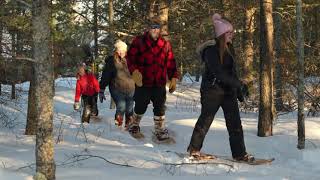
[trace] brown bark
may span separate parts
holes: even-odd
[[[112,42],[114,42],[114,37],[115,39],[114,32],[114,11],[113,0],[109,0],[108,3],[108,7],[109,13],[108,11],[109,17],[109,23],[110,29],[109,33],[111,41]],[[110,106],[109,108],[111,109],[115,109],[116,105],[115,106],[115,102],[111,97]]]
[[[272,129],[272,125],[274,117],[273,110],[273,74],[272,76],[273,70],[273,61],[274,57],[273,52],[273,30],[272,7],[272,0],[260,0],[260,60],[260,98],[259,111],[258,132],[258,136],[264,137],[267,136],[272,136],[273,132]]]
[[[168,35],[169,35],[168,19],[169,15],[169,1],[167,0],[153,0],[149,1],[149,11],[148,15],[149,19],[153,17],[158,16],[161,22],[161,35],[164,36],[165,39],[169,39]]]
[[[255,23],[254,15],[256,11],[256,8],[252,6],[250,8],[248,4],[245,4],[245,27],[243,39],[244,41],[244,55],[242,71],[242,80],[248,84],[252,84],[252,83],[254,79],[252,72],[253,73],[254,50],[253,37],[254,39],[254,30],[255,26],[254,21]]]
[[[94,0],[93,9],[93,25],[94,41],[94,56],[93,61],[91,65],[92,73],[96,75],[97,78],[98,76],[97,66],[95,62],[95,61],[98,57],[99,50],[98,39],[98,11],[97,2],[99,0]]]
[[[304,35],[302,17],[302,1],[300,0],[296,0],[296,8],[297,16],[296,14],[297,22],[297,51],[298,71],[298,123],[297,121],[298,127],[298,146],[297,144],[298,149],[304,149],[305,147],[305,124],[304,119],[305,121],[304,114],[304,63]]]
[[[169,4],[168,0],[161,0],[160,2],[159,13],[159,17],[161,21],[162,24],[161,29],[161,34],[167,38],[165,39],[171,39],[168,37],[169,33],[169,28],[168,24],[169,12]]]
[[[274,25],[275,41],[275,87],[276,93],[275,102],[276,110],[278,111],[282,111],[284,107],[283,100],[283,83],[282,76],[283,76],[282,72],[281,53],[281,35],[282,21],[281,16],[279,11],[279,7],[281,2],[280,0],[275,0],[274,2],[275,10],[274,17],[274,21],[275,27]]]
[[[54,85],[54,67],[51,55],[50,44],[50,22],[51,12],[50,1],[42,0],[34,0],[32,4],[32,24],[34,49],[33,54],[36,61],[35,70],[35,89],[36,93],[35,97],[36,101],[35,105],[37,113],[36,118],[37,122],[36,147],[35,151],[36,159],[36,170],[37,174],[42,174],[49,180],[55,180],[54,144],[52,135],[53,131],[53,107]]]
[[[36,97],[35,84],[35,80],[33,79],[30,80],[30,85],[28,95],[28,104],[27,121],[25,135],[36,135],[37,125],[37,114],[35,103]]]

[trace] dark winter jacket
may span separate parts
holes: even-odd
[[[129,49],[127,59],[129,69],[131,73],[137,69],[142,74],[143,80],[143,87],[161,87],[165,86],[168,77],[169,81],[173,78],[178,78],[178,75],[176,66],[176,62],[173,55],[172,48],[169,41],[167,41],[161,37],[156,41],[152,40],[152,39],[147,31],[144,35],[136,37],[133,41]]]
[[[75,98],[75,102],[79,102],[80,97],[81,95],[92,96],[96,94],[100,91],[99,84],[99,83],[95,76],[91,73],[86,73],[85,75],[81,76],[79,76],[77,81],[76,88]]]
[[[100,87],[101,89],[105,89],[108,85],[111,87],[116,89],[123,93],[126,93],[131,94],[135,89],[135,83],[131,77],[131,75],[128,69],[126,59],[122,59],[116,55],[108,57],[105,61],[105,64],[100,82]]]
[[[203,77],[202,81],[201,88],[202,89],[210,88],[214,82],[218,85],[223,89],[225,93],[237,93],[237,90],[241,88],[241,83],[237,76],[236,71],[236,69],[233,57],[228,53],[225,53],[224,58],[223,64],[221,64],[218,45],[215,42],[214,45],[212,43],[207,46],[206,46],[199,50],[201,54],[202,60],[203,61],[205,65],[205,69],[203,73]]]

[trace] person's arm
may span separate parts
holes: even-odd
[[[75,102],[79,102],[82,92],[81,93],[81,88],[79,80],[78,79],[76,85],[75,98]]]
[[[127,53],[127,65],[130,72],[131,73],[132,73],[137,69],[138,69],[137,63],[137,59],[139,52],[139,40],[140,42],[139,38],[141,37],[136,37],[132,42],[129,49]]]
[[[169,80],[173,80],[171,79],[174,78],[178,79],[178,73],[176,65],[176,61],[174,57],[174,56],[170,42],[167,42],[167,47],[166,47],[168,51],[167,54],[167,73]]]
[[[114,71],[113,65],[114,67],[113,58],[113,57],[110,57],[106,59],[105,66],[104,66],[101,78],[100,83],[99,89],[104,90],[110,83],[113,77]]]

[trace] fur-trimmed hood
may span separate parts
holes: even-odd
[[[214,39],[210,40],[209,40],[199,45],[196,50],[197,55],[200,57],[200,58],[202,62],[202,56],[203,52],[206,48],[210,46],[214,46],[216,44],[216,40]]]

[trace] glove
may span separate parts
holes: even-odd
[[[136,69],[132,74],[132,78],[135,83],[138,87],[141,87],[143,85],[142,82],[142,75],[139,71],[139,70]]]
[[[106,100],[106,98],[104,94],[104,91],[106,90],[102,89],[101,89],[99,93],[99,97],[100,103],[103,103],[103,100]]]
[[[242,93],[241,88],[237,88],[237,98],[240,102],[244,102],[244,97]]]
[[[172,93],[176,90],[176,88],[177,78],[172,78],[169,85],[169,92]]]
[[[80,103],[79,102],[75,102],[74,105],[74,110],[78,111],[80,108]]]

